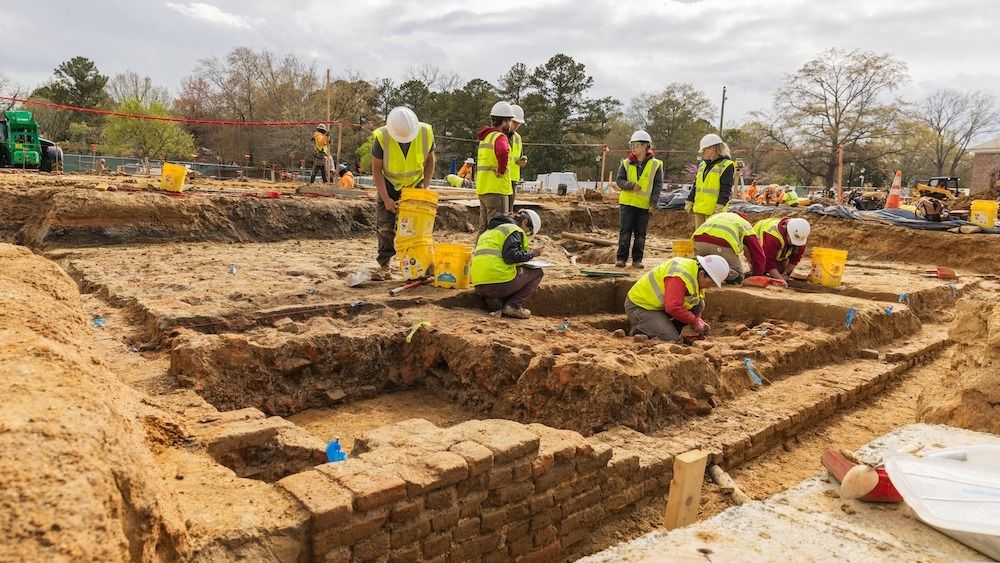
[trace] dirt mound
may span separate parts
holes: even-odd
[[[947,424],[973,430],[1000,434],[1000,303],[962,299],[958,303],[956,316],[949,331],[950,338],[956,342],[950,370],[942,374],[937,382],[926,387],[920,395],[918,403],[918,418],[922,421]]]
[[[956,199],[949,207],[956,210],[967,210],[971,208],[971,205],[974,200],[1000,200],[1000,183],[999,183],[989,189],[969,196],[964,196]]]
[[[33,255],[26,249],[0,243],[0,283],[5,288],[0,298],[0,324],[5,327],[0,338],[0,394],[5,398],[0,413],[0,470],[5,484],[0,489],[0,560],[42,561],[63,560],[139,561],[176,560],[184,548],[184,523],[165,501],[160,476],[143,442],[145,436],[135,415],[139,400],[114,379],[95,354],[75,283],[52,262]]]

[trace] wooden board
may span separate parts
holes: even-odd
[[[679,455],[674,458],[673,473],[663,520],[663,526],[666,530],[670,530],[687,525],[696,521],[699,508],[701,491],[708,459],[708,453],[700,450],[692,450]]]

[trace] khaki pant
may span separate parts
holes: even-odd
[[[662,310],[648,310],[636,305],[626,298],[624,308],[631,327],[635,333],[643,334],[651,338],[658,338],[662,340],[673,342],[682,342],[680,334],[685,324],[675,320]],[[703,309],[703,304],[699,304],[692,312],[696,315],[700,314]]]
[[[487,225],[494,215],[498,213],[505,215],[509,215],[510,211],[509,206],[509,195],[494,194],[483,194],[479,195],[480,205],[480,224],[478,233],[481,234],[486,231]]]
[[[745,271],[740,256],[735,253],[731,247],[722,247],[710,243],[694,241],[695,256],[702,256],[717,255],[725,259],[729,266],[730,270],[729,274],[726,279],[726,282],[733,283],[740,283],[745,276]]]
[[[711,214],[706,215],[698,213],[693,213],[694,217],[694,228],[696,229],[700,227],[707,219]]]

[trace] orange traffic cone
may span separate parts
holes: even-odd
[[[901,170],[897,170],[889,193],[885,205],[884,209],[899,209],[901,202]]]

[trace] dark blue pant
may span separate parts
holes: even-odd
[[[632,262],[643,262],[644,248],[650,215],[648,210],[626,205],[620,205],[620,226],[618,246],[616,258],[620,262],[627,262],[629,254],[629,245],[632,244]]]

